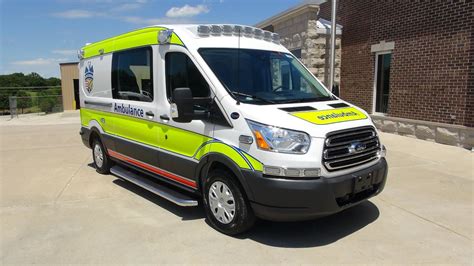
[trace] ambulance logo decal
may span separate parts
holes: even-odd
[[[94,70],[92,65],[91,62],[88,62],[88,64],[85,68],[85,73],[84,86],[88,93],[89,93],[92,91],[93,87],[93,80]]]

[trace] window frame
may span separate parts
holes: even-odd
[[[187,57],[188,60],[193,63],[194,66],[208,86],[208,94],[207,96],[197,97],[198,98],[213,97],[214,94],[212,88],[212,84],[209,82],[204,73],[205,72],[200,69],[199,63],[198,65],[193,59],[191,55],[182,51],[176,51],[172,50],[174,51],[169,51],[165,53],[164,60],[164,70],[165,96],[168,102],[171,103],[172,96],[172,92],[170,89],[170,94],[168,94],[168,62],[167,58],[169,54],[181,54]]]
[[[377,52],[375,54],[374,76],[373,85],[372,106],[372,114],[384,116],[388,115],[386,114],[388,113],[376,112],[377,95],[378,67],[379,60],[378,59],[380,55],[382,55],[391,54],[390,67],[390,71],[393,57],[393,51],[391,50],[385,50],[387,51],[383,51]],[[389,107],[387,102],[387,104],[387,111]],[[390,88],[389,86],[389,90],[390,92]]]
[[[144,46],[140,47],[135,47],[130,49],[122,50],[115,52],[114,51],[112,55],[111,70],[111,87],[112,91],[111,92],[112,99],[144,103],[151,103],[155,102],[156,98],[154,76],[154,55],[153,50],[151,46]],[[116,97],[118,90],[117,86],[118,82],[118,78],[114,72],[114,70],[118,69],[118,59],[121,54],[126,54],[127,52],[140,51],[140,50],[149,51],[150,72],[150,76],[151,86],[152,97],[151,101],[147,101],[135,100],[125,99]],[[115,90],[117,92],[114,92],[114,88]]]

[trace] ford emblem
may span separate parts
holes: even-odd
[[[352,142],[348,148],[349,154],[353,154],[364,150],[366,149],[366,144],[365,144],[361,142]]]

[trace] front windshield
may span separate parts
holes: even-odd
[[[319,101],[332,100],[331,96],[315,78],[290,54],[270,51],[247,49],[217,48],[201,48],[199,52],[208,65],[227,90],[229,90],[240,101],[255,104],[266,104]]]

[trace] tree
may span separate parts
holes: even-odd
[[[17,100],[17,108],[21,108],[21,112],[23,115],[24,111],[24,108],[30,108],[32,105],[32,100],[31,95],[26,92],[22,90],[21,90],[17,92],[16,96],[18,97]]]
[[[61,99],[60,94],[57,89],[50,89],[46,90],[43,90],[38,93],[38,103],[40,110],[47,113],[52,112],[53,112],[55,108],[57,108],[61,106]]]

